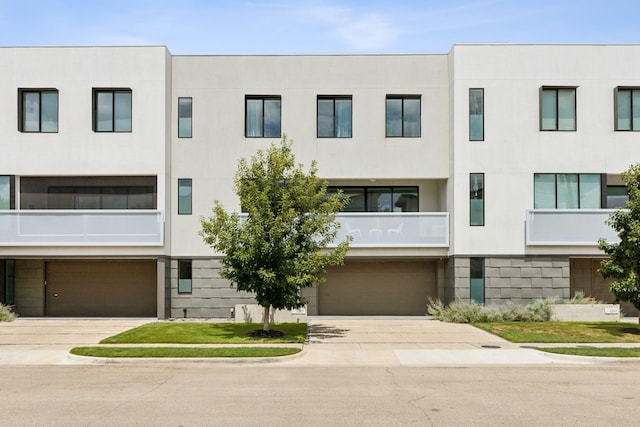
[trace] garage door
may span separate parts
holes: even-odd
[[[46,262],[46,316],[66,317],[156,317],[156,264],[154,260],[116,260],[102,261],[55,260]]]
[[[319,286],[318,297],[318,306],[319,314],[328,315],[424,315],[426,312],[427,296],[437,296],[436,272],[438,263],[431,261],[347,261],[344,266],[330,269],[327,275],[327,281]]]

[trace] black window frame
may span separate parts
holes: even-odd
[[[59,91],[55,88],[18,88],[18,131],[24,133],[59,133]],[[37,93],[39,97],[39,107],[38,130],[26,130],[24,124],[24,99],[25,95],[31,93]],[[42,130],[42,93],[56,93],[56,127],[55,131]]]
[[[636,86],[618,86],[614,88],[614,130],[621,132],[640,132],[640,123],[638,124],[638,128],[634,129],[634,114],[633,92],[640,92],[640,87]],[[630,106],[630,125],[629,129],[619,129],[619,108],[618,97],[620,91],[631,91]],[[640,104],[636,107],[640,110]]]
[[[421,95],[411,94],[401,95],[403,94],[387,94],[385,100],[385,138],[421,138],[422,132],[422,108]],[[405,128],[405,100],[419,100],[418,129],[418,135],[406,135]],[[401,122],[402,122],[401,135],[390,135],[388,125],[389,120],[388,101],[393,99],[398,99],[402,100]]]
[[[279,95],[245,95],[245,115],[244,134],[245,138],[282,138],[282,97]],[[279,101],[280,105],[279,130],[279,135],[265,135],[265,101],[268,100],[275,100]],[[247,108],[249,100],[262,100],[262,125],[260,135],[248,135],[248,127],[249,121],[248,112],[248,108]]]
[[[133,92],[131,88],[92,88],[92,128],[95,133],[133,133]],[[129,93],[131,101],[129,114],[131,125],[128,130],[115,130],[116,104],[116,93]],[[112,93],[111,126],[111,130],[98,130],[98,105],[97,98],[100,93]]]
[[[539,130],[543,132],[577,132],[577,106],[578,102],[577,95],[578,95],[577,86],[541,86],[539,90]],[[574,125],[573,129],[559,129],[559,102],[558,91],[560,90],[573,90],[574,94],[574,102],[573,109]],[[543,93],[546,91],[555,91],[556,95],[555,116],[555,128],[553,129],[543,128]]]
[[[470,173],[469,176],[469,225],[474,227],[479,226],[485,226],[485,203],[486,205],[485,194],[486,187],[485,174],[483,173]],[[477,223],[474,223],[473,216],[472,200],[482,200],[482,215],[481,222]],[[475,183],[473,182],[473,178],[481,175],[482,183],[482,188],[478,188],[474,187]]]
[[[483,142],[485,139],[485,119],[484,98],[485,100],[484,92],[484,88],[469,88],[469,141],[476,142]],[[482,120],[481,127],[482,137],[478,139],[472,137],[472,126],[471,121],[473,105],[472,104],[472,98],[471,94],[476,91],[479,91],[481,94],[481,102],[480,107],[481,113],[480,113]]]
[[[10,178],[9,179],[9,210],[15,210],[15,175],[0,175],[1,176]]]
[[[369,210],[369,199],[368,194],[377,192],[374,190],[385,189],[391,189],[392,199],[395,194],[394,190],[397,189],[399,194],[404,194],[400,189],[408,189],[415,190],[417,211],[405,211],[408,212],[420,212],[419,196],[420,198],[419,186],[413,185],[397,185],[365,186],[351,185],[347,186],[333,185],[327,187],[327,194],[333,194],[338,190],[361,189],[362,191],[364,210],[360,211],[349,210],[344,212],[385,213],[394,213],[394,211],[387,212],[385,211]]]
[[[316,102],[316,137],[320,139],[332,138],[347,139],[353,137],[353,102],[352,95],[318,95]],[[350,132],[349,136],[337,136],[338,131],[337,120],[335,106],[336,100],[340,100],[344,101],[346,100],[350,101],[351,105],[349,121],[350,123]],[[319,114],[320,110],[319,106],[321,100],[325,101],[330,99],[333,103],[333,136],[321,136],[319,130],[320,132],[320,125]]]
[[[607,185],[606,174],[598,173],[584,173],[566,172],[568,173],[560,172],[537,172],[533,174],[533,182],[534,186],[533,190],[534,202],[534,209],[564,209],[562,208],[558,208],[558,175],[577,175],[577,193],[578,209],[604,209],[607,204]],[[584,208],[580,206],[581,202],[581,183],[580,177],[583,175],[598,175],[600,178],[600,208]],[[553,208],[539,208],[535,207],[536,195],[535,185],[536,183],[536,175],[554,175],[555,195],[554,193],[555,207]]]
[[[191,178],[178,178],[178,188],[177,199],[178,205],[177,207],[178,215],[193,215],[193,183]],[[189,207],[188,211],[181,211],[180,198],[180,190],[182,186],[181,183],[188,183],[191,190],[189,200]]]
[[[193,290],[193,259],[178,259],[178,265],[177,288],[178,294],[192,294]],[[180,283],[181,280],[189,280],[189,290],[181,290]],[[187,276],[189,277],[182,277]]]

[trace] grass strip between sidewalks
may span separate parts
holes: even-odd
[[[279,357],[299,353],[302,349],[285,347],[225,347],[205,348],[183,347],[103,347],[96,346],[92,347],[77,347],[72,349],[70,353],[75,355],[95,357],[116,358],[229,358]]]
[[[640,348],[603,347],[551,347],[547,348],[537,348],[538,350],[550,353],[581,356],[604,357],[614,357],[618,358],[631,357],[640,357]]]
[[[271,330],[281,331],[284,335],[276,338],[256,338],[248,335],[253,331],[262,329],[262,324],[252,323],[240,323],[226,322],[222,323],[210,322],[152,322],[102,340],[101,344],[173,343],[178,344],[233,344],[288,343],[304,343],[306,338],[307,323],[277,323],[269,325]]]
[[[474,323],[473,326],[515,343],[640,343],[640,331],[637,324],[622,322],[498,322],[494,323]]]

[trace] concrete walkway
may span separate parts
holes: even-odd
[[[260,359],[99,359],[72,356],[67,353],[75,346],[96,345],[102,339],[157,319],[131,319],[19,318],[12,322],[0,322],[0,366],[17,365],[99,364],[110,363],[227,363],[232,364],[271,363],[283,366],[456,366],[493,365],[587,364],[617,362],[618,359],[564,356],[545,353],[527,347],[544,345],[514,344],[469,325],[444,323],[425,317],[336,317],[312,316],[308,318],[309,328],[308,343],[304,345],[302,353],[291,357]]]

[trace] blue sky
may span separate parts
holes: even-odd
[[[640,0],[540,0],[532,1],[510,0],[397,0],[393,1],[355,0],[111,0],[0,0],[0,46],[101,45],[166,45],[173,54],[376,53],[447,53],[454,43],[591,43],[616,44],[640,43]]]

